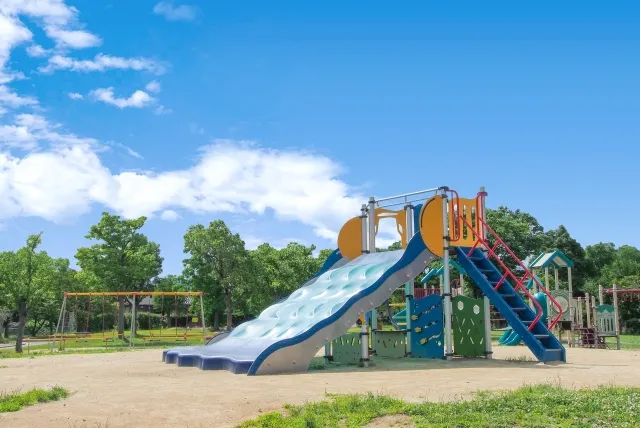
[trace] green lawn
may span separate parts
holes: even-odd
[[[640,425],[640,388],[626,388],[604,387],[594,389],[572,390],[550,385],[539,385],[508,392],[486,392],[478,394],[473,400],[444,403],[429,403],[415,404],[379,395],[341,395],[329,396],[327,400],[300,406],[285,406],[284,413],[276,412],[266,414],[254,420],[243,423],[239,427],[285,427],[289,428],[306,427],[361,427],[378,418],[393,415],[411,420],[418,427],[566,427],[573,426],[592,427],[636,427]],[[377,426],[393,426],[392,418]]]
[[[66,389],[57,386],[47,390],[35,388],[23,393],[17,392],[7,394],[7,393],[0,394],[0,413],[7,412],[14,412],[19,410],[26,406],[53,401],[57,401],[68,397],[69,393]]]

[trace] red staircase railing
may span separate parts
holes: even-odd
[[[458,192],[451,190],[452,196],[451,201],[450,212],[456,217],[457,231],[454,232],[453,242],[460,239],[462,227],[462,224],[465,224],[469,233],[474,233],[476,239],[475,243],[466,256],[470,256],[480,243],[487,250],[489,259],[494,258],[505,273],[493,289],[497,290],[505,280],[511,279],[514,284],[514,290],[523,292],[531,301],[536,309],[536,316],[528,328],[529,332],[533,329],[542,316],[543,312],[541,306],[534,298],[525,285],[525,281],[529,278],[534,281],[540,290],[545,294],[556,309],[558,314],[547,327],[551,329],[555,326],[562,316],[563,312],[560,305],[536,277],[523,263],[515,254],[511,249],[485,221],[480,199],[483,195],[479,193],[476,199],[476,223],[475,227],[454,209],[454,200],[460,208]],[[512,272],[496,252],[500,247],[510,255],[521,269],[525,272],[523,276],[519,278]],[[484,232],[485,230],[495,239],[496,243],[492,246],[487,240]]]

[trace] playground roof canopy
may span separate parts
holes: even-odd
[[[570,268],[574,267],[574,263],[563,253],[559,249],[554,251],[541,254],[532,261],[528,266],[530,269],[547,268],[552,266],[556,268]]]

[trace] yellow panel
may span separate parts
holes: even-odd
[[[358,258],[362,253],[362,219],[359,217],[354,217],[347,221],[340,230],[338,237],[338,247],[343,257],[350,259]]]
[[[452,198],[450,202],[450,211],[449,219],[450,233],[452,240],[452,244],[456,246],[473,246],[477,239],[476,233],[479,227],[477,220],[476,205],[476,199],[458,198],[459,206],[456,205],[456,199]],[[465,222],[461,222],[454,213],[462,217],[473,227],[469,228]]]
[[[394,211],[382,208],[376,208],[375,211],[375,228],[376,236],[378,231],[378,227],[380,219],[389,218],[394,218],[396,222],[396,227],[399,234],[401,238],[401,242],[402,248],[406,248],[407,244],[406,227],[406,212],[404,209],[396,211]]]
[[[444,253],[443,230],[443,203],[441,195],[438,195],[431,198],[424,204],[419,217],[419,228],[422,239],[429,250],[436,256],[442,257]]]

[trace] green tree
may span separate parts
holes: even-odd
[[[171,297],[158,296],[153,298],[153,302],[154,312],[159,312],[163,317],[169,314],[174,314],[175,317],[180,317],[180,312],[184,313],[186,311],[184,303],[186,298],[178,297],[169,298]],[[163,277],[159,277],[154,280],[154,291],[163,292],[184,292],[190,290],[190,285],[183,275],[172,275],[174,274]]]
[[[614,243],[603,243],[602,242],[585,247],[585,254],[587,263],[589,270],[588,274],[591,279],[599,279],[604,268],[612,264],[616,257],[616,248]]]
[[[31,336],[37,336],[40,331],[46,327],[52,335],[57,324],[64,294],[64,292],[79,291],[84,291],[77,280],[75,270],[71,268],[69,260],[65,258],[58,258],[49,260],[41,266],[38,276],[42,286],[46,291],[37,302],[30,311],[29,322],[27,326]]]
[[[132,291],[145,291],[152,288],[152,280],[162,272],[162,259],[159,245],[151,241],[143,234],[139,232],[146,222],[146,217],[128,220],[123,220],[118,216],[104,212],[98,224],[92,226],[85,238],[99,242],[89,247],[79,248],[75,256],[80,267],[100,279],[106,291],[117,292]],[[120,335],[124,333],[124,297],[119,297],[118,331]]]
[[[233,234],[222,220],[211,222],[207,228],[200,224],[189,227],[184,237],[184,252],[189,257],[183,261],[185,277],[207,294],[217,308],[222,296],[227,317],[226,324],[228,330],[232,329],[234,301],[242,294],[242,289],[250,275],[249,265],[251,260],[242,240],[238,234]]]
[[[305,246],[298,243],[292,242],[282,249],[277,249],[266,243],[261,245],[250,253],[252,260],[253,274],[250,282],[251,286],[246,289],[246,297],[247,311],[252,315],[257,315],[268,306],[288,296],[314,276],[320,269],[332,251],[324,250],[319,253],[318,257],[314,257],[315,246]]]
[[[545,236],[543,227],[538,222],[536,218],[530,214],[519,210],[512,210],[501,205],[497,210],[487,209],[487,223],[502,239],[512,250],[519,259],[523,260],[529,256],[535,256],[539,254],[543,248]],[[515,268],[515,261],[501,248],[496,251],[510,268]],[[493,246],[496,242],[489,236],[489,241]]]
[[[54,297],[47,285],[46,277],[52,261],[45,251],[36,251],[42,242],[42,233],[28,236],[25,246],[16,252],[7,251],[0,253],[0,282],[3,286],[4,299],[14,307],[18,315],[18,329],[15,350],[21,354],[25,327],[28,319],[29,311],[41,303]]]

